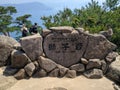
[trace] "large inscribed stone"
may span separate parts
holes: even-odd
[[[57,63],[66,67],[68,67],[78,62],[79,62],[80,59],[83,55],[85,51],[87,43],[87,37],[89,37],[84,34],[76,34],[66,33],[60,34],[56,33],[52,33],[50,34],[45,37],[43,45],[44,51],[47,57],[51,59]]]

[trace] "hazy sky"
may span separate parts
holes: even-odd
[[[92,0],[0,0],[0,4],[16,4],[30,2],[36,2],[49,3],[57,3],[64,2],[75,3],[79,3],[86,4]],[[99,1],[100,4],[102,2],[106,0],[96,0],[94,1]]]

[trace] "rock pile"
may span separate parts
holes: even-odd
[[[116,45],[107,40],[107,38],[101,34],[91,34],[87,33],[82,29],[81,28],[75,29],[71,27],[53,27],[49,29],[51,30],[43,30],[42,36],[38,34],[26,37],[20,39],[20,44],[15,44],[14,47],[14,51],[13,49],[8,52],[12,55],[7,55],[7,58],[3,61],[6,61],[10,56],[9,60],[11,63],[9,64],[10,66],[8,70],[11,70],[11,74],[17,79],[22,79],[28,77],[43,77],[47,76],[54,77],[62,77],[67,76],[65,77],[73,78],[77,76],[82,74],[89,78],[101,78],[108,70],[109,66],[115,59],[118,55],[116,52],[112,52],[116,49]],[[1,60],[5,57],[1,55],[0,56]],[[7,68],[5,72],[6,74],[7,72]],[[0,46],[2,45],[0,42]],[[4,47],[0,48],[0,50]]]

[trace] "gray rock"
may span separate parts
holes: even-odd
[[[50,59],[42,57],[41,55],[38,60],[38,62],[41,68],[45,70],[47,71],[45,72],[50,72],[51,71],[57,67],[57,64]]]
[[[56,66],[59,68],[59,76],[62,77],[64,76],[69,69],[63,66],[59,65]]]
[[[80,28],[76,28],[76,30],[80,33],[85,31],[84,28],[78,27]]]
[[[84,76],[88,77],[86,78],[94,79],[98,79],[103,77],[103,73],[102,70],[98,69],[94,69],[84,72]]]
[[[15,50],[13,50],[11,54],[11,67],[16,68],[22,68],[27,64],[31,62],[31,61],[25,53],[21,51]]]
[[[42,30],[42,36],[45,37],[50,33],[51,33],[51,30],[47,29],[43,29],[45,30]]]
[[[79,36],[79,32],[76,30],[74,30],[70,33],[73,34],[78,34]]]
[[[38,70],[40,67],[38,62],[36,61],[33,62],[33,63],[35,66],[35,70]]]
[[[15,44],[13,47],[13,48],[17,50],[22,50],[22,47],[20,43]]]
[[[16,40],[10,37],[5,36],[1,35],[0,36],[0,67],[6,65],[7,64],[7,60],[10,55],[11,51],[13,50],[13,46],[18,43]]]
[[[42,56],[43,51],[42,46],[42,36],[41,38],[40,34],[37,34],[33,35],[26,37],[21,38],[20,41],[22,48],[30,59],[33,61],[37,59],[41,54]]]
[[[35,70],[35,65],[32,63],[28,63],[30,64],[27,64],[24,68],[26,72],[28,75],[28,76],[32,76]]]
[[[59,69],[57,68],[53,70],[49,73],[50,78],[51,77],[58,77],[59,75]]]
[[[104,74],[106,73],[108,69],[108,64],[104,61],[106,60],[101,60],[101,68]]]
[[[88,41],[88,45],[86,51],[84,55],[84,58],[89,59],[96,59],[94,58],[99,59],[104,59],[107,54],[113,50],[116,49],[116,45],[110,42],[102,35],[94,34],[96,35],[89,35]]]
[[[47,72],[43,69],[40,69],[35,73],[34,77],[43,77],[47,76]]]
[[[79,62],[80,59],[83,55],[86,49],[87,43],[87,38],[89,37],[82,33],[80,34],[73,34],[67,33],[69,34],[50,34],[45,37],[43,45],[44,47],[44,51],[47,57],[51,59],[57,63],[63,66],[68,67]]]
[[[114,62],[113,61],[109,67],[109,69],[106,75],[107,77],[115,81],[120,83],[120,54],[117,58],[116,56],[116,60]]]
[[[24,69],[20,69],[14,76],[17,80],[23,79],[27,77],[26,73]]]
[[[9,76],[14,75],[18,70],[19,69],[13,68],[12,68],[9,66],[7,66],[3,72],[4,75]]]
[[[84,65],[88,64],[88,60],[84,58],[81,58],[80,60],[82,64],[86,64]]]
[[[106,31],[100,31],[99,34],[101,34],[105,36],[105,37],[109,39],[113,34],[113,30],[111,28]]]
[[[79,64],[72,65],[70,68],[72,70],[74,70],[78,72],[84,72],[85,70],[85,66],[84,65],[79,63]]]
[[[86,69],[99,68],[101,67],[101,63],[100,59],[90,59],[86,67]]]
[[[118,84],[113,83],[113,86],[115,90],[120,90],[120,86],[116,85]]]
[[[74,70],[68,70],[65,76],[69,78],[75,78],[76,76],[76,71]]]
[[[116,52],[110,52],[106,57],[106,61],[110,63],[115,60],[115,59],[118,55],[118,53]]]
[[[57,27],[51,27],[50,30],[55,32],[59,32],[62,33],[60,32],[65,33],[71,33],[72,31],[73,29],[74,31],[74,28],[69,26],[61,26]]]

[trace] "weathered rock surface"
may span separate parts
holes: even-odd
[[[26,72],[28,75],[28,76],[32,76],[35,70],[35,65],[31,62],[32,63],[27,64],[24,68]]]
[[[101,60],[101,68],[104,74],[107,72],[108,68],[109,65],[104,61],[106,60]]]
[[[57,64],[50,59],[42,57],[41,55],[38,60],[39,64],[42,69],[46,70],[46,72],[50,72],[51,71],[57,67]]]
[[[47,72],[43,69],[39,69],[35,74],[34,77],[39,77],[37,78],[42,77],[43,77],[47,76]]]
[[[15,39],[11,38],[6,36],[0,35],[0,66],[2,66],[6,65],[8,57],[9,57],[12,50],[13,50],[13,46],[18,43]]]
[[[98,33],[101,34],[105,36],[105,37],[109,39],[113,34],[113,30],[111,28],[106,31],[102,31]]]
[[[22,48],[20,43],[16,43],[13,47],[14,49],[19,50],[20,50],[21,52]]]
[[[101,67],[101,63],[100,59],[90,59],[86,67],[86,69],[99,68]]]
[[[31,62],[31,61],[25,53],[21,51],[15,50],[13,50],[11,54],[11,67],[16,68],[22,68],[27,64]]]
[[[118,55],[118,53],[116,52],[110,52],[106,57],[106,61],[110,63],[115,60],[115,59]]]
[[[44,45],[44,51],[47,57],[51,59],[57,63],[66,67],[68,67],[78,62],[79,62],[80,59],[83,55],[85,51],[87,43],[87,39],[88,37],[84,34],[81,33],[81,34],[56,34],[52,33],[52,34],[47,35],[44,40],[43,47]]]
[[[48,35],[50,32],[51,34],[51,30],[47,29],[43,29],[45,30],[42,30],[42,36],[44,37]]]
[[[69,69],[65,67],[60,65],[57,65],[57,66],[59,69],[59,76],[62,77],[65,75],[68,70]]]
[[[18,80],[26,78],[27,74],[26,76],[26,73],[24,69],[21,69],[13,76]]]
[[[82,64],[77,64],[73,65],[69,68],[72,70],[74,70],[78,72],[84,72],[85,70],[85,66]]]
[[[76,76],[76,71],[74,70],[68,70],[65,76],[69,78],[75,78]]]
[[[111,62],[111,66],[110,64],[108,72],[106,75],[107,77],[115,81],[120,83],[120,54],[112,64]]]
[[[51,77],[58,77],[59,75],[59,69],[57,68],[53,70],[49,73],[50,78]]]
[[[87,48],[85,54],[84,53],[84,58],[89,59],[101,59],[105,58],[106,55],[113,50],[116,49],[116,45],[110,42],[102,35],[101,35],[95,34],[97,35],[89,35]]]
[[[84,74],[84,76],[88,77],[86,78],[94,79],[98,79],[103,77],[103,73],[102,70],[98,69],[91,69],[93,70],[86,71]]]
[[[81,63],[86,64],[84,65],[88,64],[88,60],[84,58],[82,58],[80,59]]]
[[[60,26],[58,27],[51,27],[50,30],[55,32],[64,33],[71,33],[72,31],[73,29],[74,31],[74,28],[69,26]]]
[[[13,68],[12,68],[9,66],[7,66],[3,72],[4,75],[9,76],[14,75],[18,70],[19,69]]]
[[[33,35],[21,38],[20,41],[22,48],[30,59],[33,61],[37,59],[41,54],[42,56],[43,51],[42,46],[42,37],[38,34],[34,34],[36,35]]]

